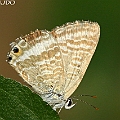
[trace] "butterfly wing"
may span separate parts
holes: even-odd
[[[62,62],[61,53],[58,45],[56,39],[55,40],[49,31],[42,31],[36,30],[35,32],[31,32],[31,33],[23,37],[16,40],[16,42],[11,44],[12,48],[9,55],[8,56],[9,62],[26,82],[34,88],[37,93],[42,94],[50,93],[50,91],[54,90],[55,93],[63,95],[61,94],[63,94],[64,80],[65,80],[64,75],[64,67]]]
[[[83,21],[81,22],[77,21],[74,23],[69,23],[66,25],[65,26],[61,26],[59,29],[57,28],[52,31],[53,35],[57,40],[60,48],[63,60],[64,68],[65,79],[64,92],[64,99],[66,99],[70,97],[72,93],[73,93],[80,83],[84,75],[92,57],[96,48],[99,39],[100,33],[100,28],[98,24],[94,22]]]
[[[73,23],[67,23],[67,24],[57,28],[50,32],[48,31],[42,31],[36,30],[35,32],[31,32],[30,34],[16,40],[17,41],[11,44],[12,48],[9,55],[8,56],[9,62],[26,82],[32,86],[39,94],[43,94],[48,93],[52,90],[57,94],[63,95],[65,100],[73,93],[80,83],[83,77],[91,59],[96,48],[99,39],[100,31],[99,25],[97,23],[84,21],[82,22],[77,21]]]

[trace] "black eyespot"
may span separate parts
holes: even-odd
[[[14,47],[13,50],[14,53],[18,53],[19,51],[20,50],[16,47]]]
[[[12,59],[12,57],[10,56],[7,57],[7,62],[10,62]]]

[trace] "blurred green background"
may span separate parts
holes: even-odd
[[[97,95],[97,98],[95,99],[87,97],[77,97],[80,99],[84,100],[89,103],[98,107],[100,107],[98,111],[87,105],[79,101],[78,100],[76,106],[70,110],[61,110],[60,117],[64,120],[104,120],[120,120],[120,72],[120,30],[120,0],[99,0],[101,1],[93,0],[14,0],[16,1],[15,5],[11,6],[12,5],[6,5],[0,6],[0,74],[6,77],[12,78],[18,81],[22,82],[23,80],[18,75],[15,70],[11,67],[5,62],[7,53],[10,49],[9,44],[13,41],[18,37],[26,34],[37,29],[45,29],[50,30],[57,26],[61,25],[67,22],[72,22],[76,20],[87,20],[94,21],[98,22],[101,27],[101,34],[99,43],[97,49],[91,62],[84,77],[82,82],[78,88],[72,96],[76,96],[82,94]]]

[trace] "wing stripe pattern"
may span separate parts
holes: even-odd
[[[47,103],[54,107],[53,108],[55,111],[57,108],[61,108],[65,105],[66,109],[70,109],[71,108],[68,103],[68,99],[79,85],[84,75],[92,57],[94,53],[99,39],[100,33],[100,28],[98,24],[94,22],[84,21],[77,21],[73,23],[68,23],[65,25],[58,27],[57,27],[50,32],[51,31],[41,30],[37,30],[25,36],[18,38],[15,42],[11,43],[11,47],[12,49],[8,55],[8,60],[9,64],[13,67],[26,82],[33,87],[34,90],[42,97],[44,101],[49,102]],[[72,107],[74,106],[73,104]]]
[[[60,27],[59,30],[57,29],[53,31],[53,34],[57,40],[61,50],[62,56],[64,62],[64,66],[65,78],[65,86],[64,88],[65,94],[64,98],[67,99],[75,90],[78,86],[82,79],[88,66],[94,52],[98,42],[100,33],[100,29],[98,24],[96,23],[83,21],[83,22],[76,21],[73,25],[73,23],[69,23],[65,26]]]

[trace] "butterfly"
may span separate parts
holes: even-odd
[[[100,27],[97,22],[81,21],[76,21],[72,23],[67,23],[63,26],[57,27],[51,31],[43,30],[37,30],[26,35],[22,37],[16,39],[16,41],[11,43],[11,51],[8,53],[7,58],[8,63],[15,69],[24,80],[26,82],[38,93],[40,97],[50,105],[54,110],[61,109],[65,106],[65,109],[69,109],[73,107],[75,105],[70,97],[77,88],[79,85],[84,75],[89,64],[94,53],[99,40],[100,34]]]

